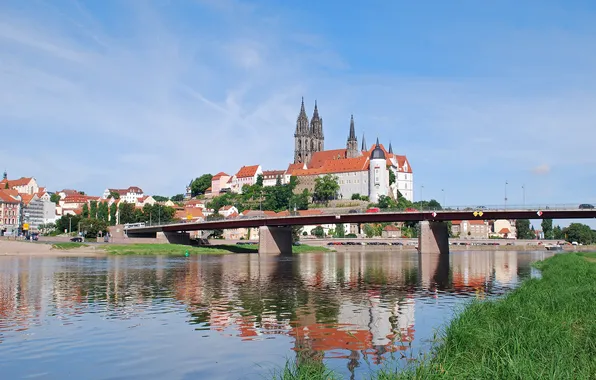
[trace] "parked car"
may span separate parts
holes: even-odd
[[[368,209],[367,208],[366,213],[375,213],[380,212],[380,208],[376,207],[372,207]]]
[[[72,242],[83,242],[83,238],[79,236],[75,237],[74,237],[69,240]]]
[[[580,204],[579,207],[579,209],[593,209],[595,208],[594,205],[590,204]]]

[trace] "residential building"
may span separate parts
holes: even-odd
[[[108,199],[112,193],[116,193],[119,195],[119,199],[128,203],[132,203],[136,205],[138,202],[138,198],[142,198],[144,195],[142,189],[136,186],[131,186],[126,189],[111,189],[109,188],[105,190],[102,196],[103,199]]]
[[[258,176],[263,174],[262,169],[260,165],[253,165],[251,166],[244,166],[232,177],[231,182],[231,191],[235,193],[242,193],[242,186],[251,186],[255,184]]]
[[[452,222],[452,235],[458,237],[462,239],[488,239],[491,231],[490,225],[488,221],[482,220],[456,220]]]
[[[151,196],[141,196],[143,197],[138,197],[136,201],[136,206],[141,208],[147,204],[150,205],[154,205],[157,203],[153,197]]]
[[[0,189],[12,189],[16,191],[21,194],[35,194],[39,191],[39,187],[34,177],[22,177],[18,179],[14,180],[9,180],[5,171],[3,177],[3,178],[0,182]]]
[[[400,238],[401,236],[401,229],[394,225],[388,225],[384,227],[381,237],[386,238]]]
[[[285,171],[283,170],[265,170],[267,171],[263,171],[263,186],[266,187],[274,186],[277,184],[278,178],[281,184],[282,184],[286,183],[285,178]],[[289,182],[289,177],[288,180]]]
[[[228,182],[229,182],[231,178],[232,177],[224,172],[220,172],[215,175],[212,178],[210,194],[213,196],[217,196],[221,193],[223,189],[228,188],[229,188]]]
[[[511,239],[516,239],[516,235],[515,220],[506,220],[502,219],[500,220],[496,220],[492,222],[492,230],[491,232],[493,236],[502,238]]]
[[[238,210],[235,206],[227,205],[222,207],[218,210],[218,213],[226,218],[227,218],[234,215],[238,215]]]
[[[17,190],[7,189],[0,189],[0,235],[13,235],[18,234],[21,220],[21,198],[19,195]]]

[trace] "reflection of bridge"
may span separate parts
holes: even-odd
[[[189,241],[188,231],[243,228],[259,227],[259,253],[291,254],[291,226],[347,223],[420,222],[419,249],[420,253],[448,253],[448,237],[446,221],[462,220],[533,219],[567,219],[596,218],[596,209],[554,208],[545,207],[544,211],[540,209],[490,209],[458,211],[448,210],[443,211],[409,212],[391,212],[328,214],[301,216],[240,218],[203,222],[181,223],[130,228],[126,230],[128,237],[156,237],[161,232],[171,243],[184,243]]]

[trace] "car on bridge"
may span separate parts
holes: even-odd
[[[579,207],[579,209],[593,209],[595,208],[594,205],[590,204],[580,204]]]

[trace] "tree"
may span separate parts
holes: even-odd
[[[106,223],[108,222],[109,214],[109,208],[108,203],[104,201],[99,203],[97,209],[97,219],[105,221]]]
[[[110,191],[110,193],[109,198],[118,199],[120,199],[120,194],[118,192],[114,191]]]
[[[81,217],[77,215],[64,215],[56,221],[56,229],[61,232],[61,233],[65,231],[68,232],[69,230],[72,231],[76,230],[79,222],[81,221]]]
[[[50,195],[50,201],[54,203],[58,204],[61,198],[59,194],[58,194],[55,193]]]
[[[567,227],[562,230],[566,236],[566,240],[569,242],[575,242],[583,244],[590,244],[593,242],[593,238],[592,231],[589,226],[579,223],[572,223]]]
[[[365,224],[363,227],[363,231],[365,235],[368,238],[372,238],[374,235],[375,237],[375,231],[374,227],[370,224]]]
[[[155,195],[152,197],[156,200],[154,201],[161,202],[165,202],[169,200],[169,198],[164,196],[159,195]]]
[[[177,194],[171,197],[171,201],[176,202],[182,202],[184,199],[184,195],[182,194]]]
[[[9,184],[7,181],[5,184],[5,188],[4,186],[5,189],[9,189]]]
[[[260,173],[257,177],[255,185],[259,187],[263,187],[263,175],[261,174]]]
[[[336,224],[335,232],[334,233],[334,237],[339,238],[344,238],[345,236],[345,228],[343,223],[338,223],[340,224]]]
[[[394,172],[391,170],[389,170],[389,184],[392,185],[396,182],[396,178]]]
[[[308,190],[309,189],[304,189],[302,193],[292,195],[290,202],[291,207],[295,207],[297,211],[298,210],[306,210],[308,209],[309,199],[311,195],[310,194]]]
[[[558,225],[553,228],[553,238],[556,239],[565,239],[565,236],[560,226]]]
[[[535,237],[530,228],[530,221],[527,219],[517,219],[515,223],[516,231],[516,235],[517,239],[534,239]]]
[[[107,230],[107,225],[106,221],[97,219],[83,219],[80,223],[80,231],[84,233],[85,238],[95,238],[106,233],[108,229]]]
[[[89,208],[86,202],[82,207],[81,217],[84,218],[89,218]]]
[[[194,197],[200,194],[204,194],[207,188],[211,187],[211,184],[213,176],[210,174],[203,174],[203,175],[199,177],[192,181],[191,186],[191,196]]]
[[[352,193],[351,200],[360,200],[361,196],[359,193],[354,193],[353,195]]]
[[[90,202],[89,215],[89,217],[93,219],[97,218],[97,208],[98,204],[97,201],[94,200]]]
[[[384,195],[381,195],[378,200],[378,207],[381,209],[394,208],[398,207],[395,201],[389,197]]]
[[[116,225],[116,216],[118,208],[117,209],[117,205],[115,202],[110,205],[109,214],[109,224],[113,226]]]
[[[322,226],[318,226],[314,228],[313,228],[311,232],[311,234],[319,238],[323,238],[325,235],[325,234],[324,230]]]
[[[134,223],[136,222],[135,215],[135,208],[134,204],[125,202],[121,202],[119,206],[119,216],[120,222],[121,224]]]
[[[554,239],[553,224],[553,220],[551,219],[543,219],[541,223],[541,225],[545,239]]]
[[[315,184],[313,196],[314,200],[327,203],[331,199],[335,198],[340,188],[338,181],[338,177],[330,174],[315,179]]]

